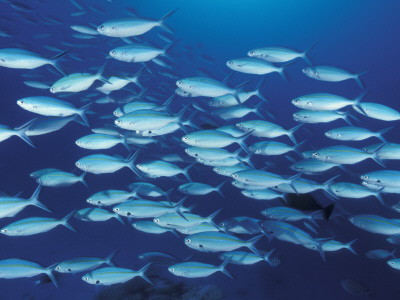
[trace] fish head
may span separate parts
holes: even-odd
[[[169,272],[173,274],[175,274],[176,270],[175,266],[173,265],[174,266],[170,266],[168,269]]]
[[[90,273],[88,273],[82,276],[82,280],[90,284],[99,284],[101,283],[100,280],[97,279],[93,277],[94,276]]]
[[[398,260],[396,259],[392,259],[390,260],[389,260],[386,262],[389,266],[394,267],[397,265],[398,265]]]
[[[99,32],[99,34],[109,36],[114,36],[118,30],[119,29],[115,26],[111,24],[103,23],[97,27],[97,32]]]
[[[176,94],[182,97],[190,97],[191,95],[191,94],[179,88],[178,87],[175,91]]]
[[[185,245],[193,249],[196,249],[201,251],[203,246],[198,243],[195,239],[193,239],[189,236],[190,237],[186,237],[184,240]]]
[[[176,85],[177,85],[179,89],[189,94],[193,92],[193,84],[192,80],[188,79],[181,79],[176,81]]]
[[[6,227],[5,227],[1,229],[0,232],[1,233],[5,235],[9,235],[10,234],[10,230]]]
[[[52,94],[59,92],[58,91],[57,87],[53,85],[53,86],[49,88],[51,89],[49,89]]]
[[[75,144],[79,146],[83,146],[84,144],[81,139],[79,139],[75,141]]]
[[[305,109],[312,109],[313,103],[311,100],[306,97],[304,97],[300,96],[292,100],[291,103],[297,107]]]
[[[241,123],[237,123],[236,126],[239,129],[245,132],[249,132],[253,130],[253,129],[248,126],[245,126],[247,125],[243,122],[239,122]]]
[[[109,54],[113,59],[125,61],[127,60],[127,54],[126,50],[120,48],[116,48],[111,50],[110,49]]]
[[[326,136],[330,138],[334,137],[335,136],[333,132],[334,131],[328,131],[324,133],[325,135]]]
[[[307,68],[303,68],[302,71],[305,75],[309,77],[314,79],[318,79],[319,77],[319,75],[316,69],[311,67],[305,67]]]
[[[113,113],[114,116],[118,118],[119,117],[123,116],[123,112],[122,112],[121,108],[117,108]]]
[[[303,111],[299,112],[297,112],[293,114],[293,118],[294,120],[299,122],[303,122],[310,117]]]
[[[17,100],[17,105],[18,105],[22,108],[26,109],[32,106],[29,103],[28,99],[24,98]]]
[[[117,118],[114,122],[115,125],[121,128],[126,129],[125,127],[128,125],[133,125],[133,123],[131,122],[126,122],[126,120],[121,117]]]
[[[180,139],[185,143],[191,145],[195,145],[197,141],[189,135],[185,135]]]
[[[353,217],[349,217],[348,220],[354,225],[358,227],[364,227],[364,222],[361,220],[363,219],[361,219],[356,216],[351,216]]]

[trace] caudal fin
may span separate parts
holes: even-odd
[[[21,126],[14,129],[16,133],[17,136],[19,137],[32,147],[35,148],[36,148],[33,143],[30,139],[26,134],[25,132],[30,128],[37,119],[33,119]]]
[[[89,103],[80,108],[78,112],[79,115],[86,125],[87,126],[89,127],[89,122],[86,115],[87,110],[93,105],[92,101],[91,103]]]
[[[264,235],[262,234],[260,235],[259,235],[250,239],[246,242],[246,247],[247,247],[255,254],[261,257],[263,257],[263,256],[260,252],[255,246],[255,245]]]
[[[30,204],[38,207],[48,212],[51,212],[51,210],[49,209],[44,205],[40,202],[38,201],[38,197],[40,193],[41,189],[41,185],[39,185],[34,192],[28,201],[30,202]]]
[[[57,60],[69,52],[71,50],[67,50],[60,53],[55,56],[50,60],[50,64],[62,74],[62,75],[67,76],[65,72],[59,67]]]
[[[152,263],[150,262],[138,271],[138,276],[139,276],[149,283],[149,284],[154,285],[152,281],[150,281],[150,279],[144,274],[150,266]]]
[[[219,271],[220,271],[226,275],[227,276],[233,279],[235,278],[226,270],[227,263],[228,264],[229,264],[231,260],[231,258],[229,258],[225,260],[219,267]]]
[[[302,124],[300,124],[288,130],[286,134],[293,142],[295,144],[297,144],[297,142],[293,134],[304,125]]]
[[[346,249],[347,249],[351,252],[356,255],[358,255],[357,251],[356,253],[355,251],[352,247],[352,243],[353,245],[354,243],[355,242],[359,239],[355,239],[346,244]]]
[[[59,286],[53,274],[53,270],[56,266],[59,263],[56,263],[46,268],[45,272],[48,277],[50,278],[54,285],[58,288]]]
[[[165,30],[170,33],[173,33],[172,29],[170,28],[166,25],[165,25],[164,21],[168,18],[174,13],[176,13],[174,12],[178,10],[176,9],[173,10],[169,12],[165,15],[159,19],[159,26]]]
[[[70,229],[71,230],[75,232],[77,232],[77,230],[68,223],[69,219],[75,214],[76,210],[74,210],[71,212],[61,220],[62,224],[63,225]]]

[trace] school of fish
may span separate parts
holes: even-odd
[[[400,194],[400,170],[390,169],[390,160],[400,160],[400,144],[387,140],[385,134],[395,128],[396,121],[400,120],[400,112],[383,104],[365,101],[366,92],[362,78],[365,71],[354,72],[332,66],[314,65],[310,50],[317,51],[314,45],[302,52],[291,48],[262,45],[255,49],[246,49],[242,57],[214,63],[226,67],[227,78],[217,79],[195,69],[191,78],[174,75],[174,31],[167,23],[177,10],[172,10],[159,19],[140,17],[131,12],[129,17],[121,19],[107,19],[107,14],[101,11],[104,22],[100,24],[63,24],[73,37],[82,41],[101,38],[108,52],[101,64],[90,67],[91,72],[66,73],[64,67],[70,59],[85,64],[79,56],[68,48],[68,43],[44,47],[57,53],[52,57],[14,46],[9,39],[10,48],[0,49],[0,65],[4,74],[10,68],[26,70],[35,69],[42,74],[53,70],[60,78],[54,82],[44,82],[31,78],[24,83],[38,91],[30,96],[14,99],[19,108],[32,113],[32,119],[15,128],[0,124],[0,141],[5,144],[10,137],[17,136],[31,147],[35,147],[35,136],[57,131],[73,121],[93,131],[73,142],[74,146],[89,150],[88,154],[75,162],[75,166],[83,172],[77,174],[54,168],[40,169],[28,175],[39,184],[29,199],[4,194],[0,195],[0,217],[10,221],[0,231],[2,235],[23,237],[47,232],[59,226],[77,231],[68,221],[73,217],[84,222],[96,222],[114,219],[137,230],[154,235],[170,232],[182,240],[182,246],[218,257],[222,261],[218,266],[190,258],[182,261],[155,248],[138,256],[144,266],[138,270],[115,266],[112,261],[117,251],[104,258],[92,257],[67,257],[61,262],[50,262],[44,267],[32,261],[10,257],[0,259],[0,278],[10,279],[46,274],[57,285],[53,272],[80,274],[85,283],[97,285],[111,285],[139,277],[152,284],[145,272],[151,264],[160,264],[175,276],[191,278],[207,277],[219,271],[234,279],[228,270],[230,264],[249,265],[264,261],[267,267],[279,267],[279,249],[263,249],[257,245],[260,239],[283,241],[280,247],[304,247],[319,254],[325,262],[327,253],[346,249],[356,255],[353,245],[357,239],[345,242],[338,236],[320,236],[319,225],[331,218],[345,218],[348,225],[371,233],[387,236],[387,243],[400,245],[400,220],[373,214],[347,214],[346,204],[349,199],[375,198],[379,205],[387,206],[384,194]],[[269,76],[280,76],[290,86],[286,68],[291,68],[313,80],[331,82],[354,81],[354,89],[360,95],[352,99],[340,95],[340,83],[337,94],[319,92],[298,96],[278,105],[287,106],[293,105],[300,110],[290,116],[299,124],[292,128],[275,123],[275,118],[267,108],[271,100],[263,96],[263,86]],[[237,216],[218,222],[220,210],[230,210],[225,206],[206,215],[197,215],[195,203],[202,207],[201,199],[212,193],[217,197],[225,197],[224,190],[240,189],[243,206],[248,201],[264,201],[266,205],[257,218]],[[50,210],[39,201],[41,189],[71,186],[77,183],[85,185],[92,194],[86,199],[81,199],[81,205],[61,219],[52,218]],[[86,184],[85,177],[118,172],[122,167],[132,170],[132,183],[124,190],[111,189],[94,191]],[[295,197],[311,193],[321,190],[330,202],[336,204],[334,213],[325,217],[326,208],[309,212],[291,207],[288,195]],[[297,133],[322,123],[332,123],[332,128],[319,138],[337,140],[337,145],[316,149],[305,140],[299,141]],[[365,254],[370,259],[384,260],[389,267],[400,270],[400,260],[388,245],[382,245],[385,249],[372,249]],[[49,216],[20,219],[17,214],[30,204],[47,212]],[[219,181],[212,185],[192,180],[192,169],[214,176],[218,174]],[[122,66],[128,64],[136,71],[129,74],[108,74],[107,67],[110,60]],[[370,158],[376,163],[375,169],[356,176],[353,167]],[[362,127],[369,118],[391,124],[379,131]],[[154,145],[167,150],[179,145],[182,155],[172,151],[167,155],[147,152],[148,147]],[[12,5],[21,14],[31,9],[20,1],[16,4],[3,0],[0,5]],[[158,31],[160,48],[142,36],[150,31]],[[274,168],[273,158],[277,156],[285,156],[290,167]],[[84,16],[87,12],[84,4],[69,0],[76,9],[75,17]],[[169,190],[163,190],[155,184],[164,177],[172,178]],[[337,170],[330,180],[321,183],[316,178],[332,169]],[[106,115],[97,114],[97,108],[110,103],[115,107]],[[353,146],[352,141],[380,141],[360,149]],[[354,182],[340,182],[340,172],[351,172]],[[240,73],[247,79],[235,87],[229,82]],[[146,84],[151,79],[158,80],[160,88],[155,92]],[[130,96],[118,98],[111,95],[120,90],[126,90]],[[83,103],[68,101],[69,95],[78,95]],[[90,126],[94,119],[104,125],[100,127]],[[342,285],[355,286],[355,282],[343,281]],[[299,61],[308,64],[303,68],[296,68]],[[400,212],[400,203],[392,206],[393,210]],[[253,91],[248,88],[254,81],[257,85]],[[107,149],[117,149],[118,155]],[[49,24],[58,20],[46,19]]]

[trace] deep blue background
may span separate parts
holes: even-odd
[[[157,19],[175,7],[179,9],[166,23],[174,30],[174,47],[169,55],[175,62],[173,73],[179,77],[198,76],[198,68],[206,70],[220,80],[229,73],[225,63],[228,59],[245,56],[249,49],[270,45],[281,45],[301,50],[317,43],[310,56],[314,64],[339,66],[356,73],[368,67],[368,72],[361,77],[367,88],[366,100],[386,104],[400,111],[398,86],[400,23],[398,16],[399,6],[396,1],[262,1],[258,0],[148,1],[82,1],[81,5],[87,8],[92,5],[102,10],[103,14],[91,11],[80,17],[69,16],[77,10],[69,1],[27,1],[33,10],[29,13],[12,9],[6,1],[0,2],[0,28],[12,36],[0,38],[0,48],[20,47],[51,57],[56,53],[45,49],[44,44],[71,50],[71,54],[82,58],[84,62],[77,62],[66,56],[60,63],[67,73],[88,71],[95,72],[104,62],[109,50],[124,43],[120,40],[100,36],[92,40],[73,39],[71,25],[100,24],[109,19],[126,17],[126,7],[132,7],[142,16]],[[281,255],[282,264],[274,269],[263,263],[251,266],[228,266],[237,280],[232,280],[220,273],[194,282],[218,284],[231,299],[353,299],[341,288],[340,281],[344,279],[357,279],[376,292],[376,299],[397,299],[400,295],[398,284],[400,274],[389,268],[384,261],[373,261],[366,258],[364,252],[378,248],[392,250],[393,246],[385,242],[385,237],[366,233],[354,227],[344,219],[321,224],[321,237],[333,236],[344,243],[358,237],[355,247],[358,257],[345,250],[335,253],[327,253],[327,263],[323,263],[318,254],[302,247],[276,241],[269,244],[263,239],[258,245],[260,249],[276,248]],[[145,251],[167,251],[182,259],[193,253],[182,241],[169,234],[156,236],[138,232],[113,220],[101,223],[86,223],[73,219],[71,223],[80,231],[75,233],[63,227],[36,236],[20,237],[1,236],[0,259],[15,257],[33,260],[45,266],[77,256],[93,256],[104,257],[116,249],[122,248],[115,259],[116,265],[137,269],[144,265],[136,256]],[[78,124],[70,124],[61,131],[42,136],[32,137],[36,150],[15,137],[3,142],[0,147],[1,189],[11,195],[23,191],[23,197],[29,197],[36,187],[36,182],[28,176],[32,171],[51,167],[73,172],[76,160],[93,152],[76,147],[74,141],[91,131]],[[317,92],[329,92],[353,98],[362,92],[355,82],[330,83],[315,81],[303,75],[300,70],[306,65],[302,60],[287,68],[290,80],[287,84],[276,74],[268,74],[262,93],[272,101],[266,108],[276,116],[276,122],[287,129],[296,125],[291,116],[297,110],[289,102],[296,96]],[[44,188],[39,200],[53,210],[52,216],[61,218],[74,209],[86,207],[85,198],[102,189],[125,189],[126,185],[137,180],[128,169],[109,175],[87,175],[89,191],[79,184],[60,189]],[[50,66],[31,71],[0,68],[1,109],[0,122],[15,128],[34,117],[32,113],[23,110],[17,106],[16,100],[25,96],[50,95],[48,91],[36,90],[24,85],[22,74],[39,74],[42,81],[51,83],[60,78],[60,74],[49,72]],[[40,299],[91,299],[97,291],[94,287],[83,282],[78,276],[61,276],[58,290],[51,284],[34,287],[34,279],[0,280],[1,299],[22,299],[25,293]],[[200,200],[195,212],[205,216],[219,208],[224,208],[217,221],[242,214],[260,218],[259,212],[267,205],[244,197],[229,184],[222,189],[227,199],[211,194]],[[328,129],[345,125],[340,120],[328,125],[306,125],[296,135],[298,140],[307,140],[304,150],[336,144],[322,134]],[[394,218],[397,214],[389,208],[384,208],[374,198],[361,200],[339,200],[350,211],[356,213],[373,213]],[[213,173],[209,167],[197,166],[190,172],[194,180],[215,185],[225,179]],[[359,183],[357,174],[381,168],[371,160],[349,167],[354,176],[344,175],[339,179]],[[127,72],[134,74],[141,66],[114,61],[110,61],[106,68],[106,76]],[[161,80],[168,82],[164,101],[175,89],[174,82],[154,74],[145,76],[143,82],[153,90],[158,88]],[[50,216],[36,207],[29,207],[15,218],[0,219],[0,228],[17,219],[33,216]],[[399,122],[389,123],[360,117],[361,121],[358,125],[374,130],[380,130]],[[139,38],[163,48],[166,43],[156,36],[163,31],[157,28]],[[254,87],[259,79],[251,75],[237,74],[229,81],[232,86],[251,79],[250,87]],[[293,174],[284,158],[274,159],[278,167],[275,171],[283,175]],[[147,154],[141,153],[138,161],[153,159],[160,154],[159,148],[151,146]],[[92,109],[100,114],[110,114],[117,105],[97,105]],[[85,95],[93,93],[93,89],[66,98],[78,106]],[[152,181],[166,190],[177,185],[172,179]],[[217,264],[219,260],[213,255],[200,255],[197,259]],[[335,175],[337,170],[321,176],[307,177],[321,182]],[[393,130],[385,136],[392,142],[399,142],[398,130]],[[175,146],[168,151],[162,149],[162,154],[178,153],[184,156],[182,147]],[[126,150],[121,146],[103,153],[127,155]],[[105,122],[95,116],[90,116],[91,124],[96,128]],[[44,17],[53,17],[62,23],[49,25],[44,24]],[[364,142],[356,142],[351,145],[362,147],[378,141],[372,140]],[[200,58],[201,53],[213,57],[214,65]],[[389,169],[399,169],[399,162],[387,162]],[[72,42],[82,47],[65,47],[61,42]],[[394,203],[397,197],[385,195],[387,203]],[[35,38],[35,34],[52,33],[48,38]],[[315,193],[322,203],[330,202],[320,193]],[[257,158],[257,168],[263,167],[264,159]],[[182,196],[175,190],[173,197],[177,200]],[[183,280],[164,273],[173,281]],[[258,100],[251,99],[249,105],[257,104]],[[285,136],[279,141],[290,142]]]

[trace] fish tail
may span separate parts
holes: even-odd
[[[63,76],[67,76],[65,72],[59,67],[57,60],[69,52],[71,50],[67,50],[65,51],[64,51],[51,58],[50,63],[54,68],[60,72]]]
[[[112,260],[115,256],[120,250],[121,249],[118,249],[114,251],[109,255],[107,256],[105,260],[105,264],[107,264],[112,267],[115,267],[115,265],[112,261]]]
[[[69,219],[75,214],[76,210],[74,210],[72,211],[61,220],[63,225],[70,229],[71,230],[75,232],[77,232],[77,230],[68,223]]]
[[[311,50],[318,44],[316,43],[314,43],[304,51],[302,57],[306,62],[309,66],[312,66],[313,65],[308,55]]]
[[[152,281],[150,281],[150,279],[144,274],[150,266],[152,263],[150,262],[138,271],[139,272],[139,276],[149,283],[149,284],[154,285]]]
[[[139,172],[135,165],[135,162],[138,156],[140,150],[138,150],[131,156],[130,156],[126,162],[128,168],[130,168],[133,172],[134,174],[141,178],[142,177]]]
[[[53,274],[53,270],[58,263],[54,263],[56,264],[53,264],[45,269],[45,272],[46,274],[57,288],[59,287],[59,286]]]
[[[80,181],[88,190],[89,188],[84,178],[87,173],[85,172],[83,172],[80,177]]]
[[[207,217],[208,223],[212,225],[219,230],[221,229],[218,226],[213,220],[222,210],[222,209],[223,208],[219,209],[213,213],[211,214]]]
[[[298,173],[298,174],[292,176],[287,179],[291,181],[290,182],[289,184],[295,192],[297,195],[298,193],[298,192],[295,186],[294,185],[294,181],[299,178],[303,175],[302,173]]]
[[[293,134],[295,132],[300,128],[301,128],[303,124],[300,124],[288,130],[287,135],[293,142],[295,144],[297,144],[297,142]]]
[[[230,273],[227,269],[226,271],[226,267],[230,262],[232,258],[230,257],[226,259],[225,259],[221,265],[220,265],[218,269],[224,274],[233,279],[235,278],[230,274]]]
[[[346,249],[347,249],[351,252],[356,255],[358,255],[357,251],[356,253],[355,251],[352,247],[352,245],[359,239],[355,239],[346,244]]]
[[[353,99],[353,103],[352,105],[353,109],[362,114],[365,115],[364,111],[362,109],[359,105],[363,99],[366,94],[367,91],[363,91],[362,93],[355,98]]]
[[[82,120],[85,122],[86,126],[90,127],[89,126],[89,122],[86,115],[87,110],[93,105],[93,102],[89,103],[80,108],[78,113]]]
[[[310,224],[307,222],[303,222],[304,226],[314,233],[317,234],[318,234],[318,233],[314,227]],[[314,222],[313,224],[317,227],[318,227],[318,225],[315,221],[316,220],[313,220]],[[310,219],[311,222],[312,219]]]
[[[275,252],[275,248],[271,250],[262,256],[263,259],[267,262],[269,262],[271,255]]]
[[[239,140],[237,142],[242,149],[248,154],[252,153],[251,152],[247,147],[245,143],[244,143],[246,139],[250,136],[253,130],[251,131],[250,131],[239,137]]]
[[[221,191],[222,186],[226,184],[228,182],[226,181],[223,182],[216,187],[215,188],[215,192],[217,192],[222,198],[226,198],[225,197],[224,195]]]
[[[173,33],[173,30],[166,25],[165,25],[164,21],[168,18],[176,11],[178,10],[176,9],[173,10],[169,12],[159,19],[159,26],[165,30],[170,33]]]
[[[260,91],[263,86],[265,82],[265,77],[261,79],[259,83],[258,83],[254,92],[254,94],[264,102],[267,103],[269,102],[267,98],[263,95],[261,93],[261,91]]]
[[[383,206],[385,206],[385,203],[382,197],[381,192],[383,188],[384,190],[384,187],[381,188],[381,189],[377,191],[374,195]]]
[[[169,191],[164,192],[164,195],[169,203],[171,203],[171,200],[170,195],[174,189],[175,188],[172,188],[168,190]]]
[[[181,208],[183,204],[187,199],[188,197],[186,196],[177,203],[174,206],[175,212],[180,216],[187,221],[188,221],[188,220],[183,213],[182,214]]]
[[[360,76],[367,72],[368,70],[368,68],[365,68],[365,69],[358,73],[354,75],[354,78],[359,86],[362,88],[364,88],[364,85],[361,79],[360,80]]]
[[[381,136],[384,134],[393,129],[395,127],[389,127],[385,129],[384,129],[380,131],[379,131],[377,136],[383,143],[387,143],[386,139],[383,137]]]
[[[135,75],[129,78],[129,81],[134,83],[142,90],[146,89],[140,84],[140,82],[138,80],[140,76],[141,76],[143,72],[146,68],[144,65]]]
[[[265,119],[264,115],[261,113],[260,109],[263,104],[264,106],[264,102],[260,102],[260,103],[256,105],[254,109],[254,113],[260,117],[260,118]]]
[[[259,235],[250,239],[246,242],[246,247],[247,247],[255,254],[261,257],[263,257],[263,256],[255,246],[255,245],[264,235],[265,234],[260,234],[262,235]]]
[[[122,145],[127,149],[129,153],[132,153],[132,150],[128,144],[127,139],[128,137],[127,136],[123,136],[123,138]]]
[[[107,65],[107,61],[106,63],[105,62],[101,68],[100,68],[96,74],[96,78],[101,81],[108,84],[113,84],[105,78],[103,77],[103,73],[106,65]]]
[[[394,258],[395,258],[395,253],[397,249],[395,247],[392,252],[390,254],[391,257]]]
[[[119,214],[115,213],[114,216],[118,221],[124,225],[127,225],[125,223]]]
[[[323,190],[327,192],[337,199],[337,196],[332,193],[330,189],[330,186],[335,182],[333,181],[342,175],[339,175],[341,174],[337,175],[333,177],[326,181],[322,184]]]
[[[182,172],[185,177],[191,182],[192,182],[192,180],[189,175],[188,173],[189,169],[193,167],[195,164],[195,163],[192,164],[182,170],[184,171]]]
[[[382,166],[382,167],[387,168],[387,167],[384,163],[377,155],[378,155],[377,151],[384,145],[386,144],[382,144],[382,146],[378,148],[375,152],[371,154],[371,158],[377,163]]]
[[[35,148],[36,148],[31,140],[26,134],[25,132],[30,128],[37,119],[36,118],[29,121],[23,125],[19,127],[14,129],[16,133],[17,136],[19,137],[32,147]]]
[[[305,140],[301,142],[294,145],[294,149],[293,149],[301,158],[302,156],[302,155],[300,151],[299,152],[299,148],[307,141]]]
[[[28,201],[33,205],[38,207],[48,212],[51,212],[51,210],[49,209],[44,205],[40,202],[39,202],[38,198],[41,190],[41,186],[40,183],[32,195],[29,199]]]

